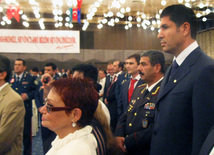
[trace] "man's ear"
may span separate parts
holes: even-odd
[[[182,24],[181,29],[183,36],[186,36],[191,33],[190,24],[187,22],[186,22]]]
[[[155,73],[159,73],[161,70],[161,65],[160,64],[156,64],[155,67]]]

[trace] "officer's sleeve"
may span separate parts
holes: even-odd
[[[125,132],[126,124],[127,114],[129,113],[126,112],[124,113],[122,113],[124,114],[120,117],[115,130],[114,136],[117,137],[125,137]]]
[[[145,146],[145,147],[150,145],[153,131],[154,127],[154,124],[150,124],[147,129],[144,129],[137,132],[135,132],[127,137],[125,137],[125,145],[127,150],[129,151],[130,147],[132,150],[139,147]]]
[[[35,83],[36,77],[34,77],[30,76],[29,80],[30,90],[31,91],[27,92],[28,98],[30,100],[34,99],[35,95],[35,93],[37,86]]]

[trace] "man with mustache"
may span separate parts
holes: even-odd
[[[163,78],[164,69],[164,65],[165,61],[163,53],[158,51],[152,50],[141,55],[140,64],[138,67],[142,80],[146,82],[146,84],[143,84],[137,87],[132,96],[130,101],[129,106],[124,114],[120,118],[117,125],[115,133],[117,143],[122,152],[132,155],[136,155],[140,154],[149,155],[150,151],[150,144],[153,131],[154,119],[155,107],[158,94],[161,82]]]

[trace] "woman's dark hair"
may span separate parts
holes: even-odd
[[[81,126],[83,127],[90,124],[93,118],[94,113],[97,107],[98,101],[98,93],[95,89],[93,84],[92,83],[89,79],[73,78],[64,78],[57,80],[52,83],[54,91],[59,95],[65,104],[65,106],[71,107],[71,109],[77,108],[81,109],[82,113],[82,115],[80,119],[77,123]],[[70,111],[66,111],[67,114],[69,114],[71,110]]]

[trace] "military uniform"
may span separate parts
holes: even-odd
[[[25,116],[24,129],[23,139],[24,149],[24,154],[31,154],[32,146],[32,142],[31,129],[32,123],[31,119],[32,115],[32,99],[34,99],[35,91],[36,90],[35,77],[31,76],[28,72],[24,72],[22,77],[19,82],[16,79],[16,75],[12,75],[10,82],[11,87],[19,94],[26,93],[28,97],[28,99],[24,101],[25,108],[26,112]]]
[[[142,154],[146,155],[150,153],[150,146],[153,130],[154,118],[155,110],[155,106],[159,91],[161,82],[159,82],[152,90],[151,92],[147,93],[146,86],[146,84],[143,84],[137,87],[131,98],[129,107],[128,107],[126,112],[121,116],[118,122],[117,127],[115,132],[115,136],[121,137],[125,137],[125,146],[128,152],[128,154],[133,155],[142,155]]]
[[[54,132],[45,127],[41,126],[42,135],[43,147],[43,153],[46,154],[51,147],[51,142],[55,139],[56,135]],[[35,101],[38,109],[39,108],[41,107],[44,106],[43,94],[44,90],[43,86],[41,81],[39,81],[35,95]],[[60,79],[60,75],[59,77],[58,74],[57,75],[53,77],[53,81]]]

